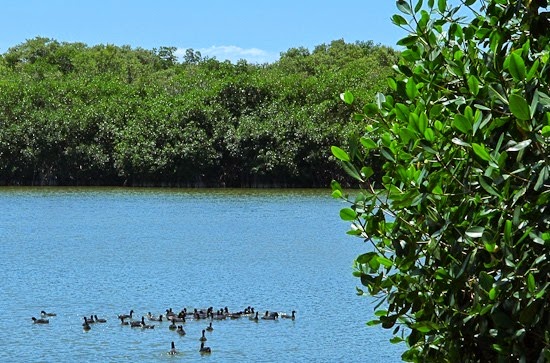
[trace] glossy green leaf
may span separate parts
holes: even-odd
[[[536,289],[536,284],[534,275],[531,273],[529,273],[527,277],[527,283],[528,289],[530,293],[535,293]]]
[[[479,85],[480,85],[479,81],[477,77],[473,75],[469,75],[467,80],[469,91],[474,95],[478,95],[479,91]]]
[[[484,290],[488,292],[492,287],[494,282],[494,278],[491,275],[484,271],[481,271],[480,274],[479,279],[480,285]]]
[[[422,333],[428,333],[434,330],[438,330],[439,329],[439,325],[433,322],[429,321],[420,321],[411,325],[411,328],[417,330]]]
[[[361,169],[361,173],[364,180],[365,180],[371,177],[374,173],[373,169],[370,167],[364,167]]]
[[[509,104],[510,110],[514,116],[520,120],[530,120],[530,109],[528,104],[526,100],[521,96],[516,94],[512,94],[509,98]]]
[[[460,131],[465,134],[470,134],[472,130],[472,124],[470,120],[463,115],[459,114],[456,114],[453,120],[452,126]]]
[[[428,141],[433,142],[435,141],[435,134],[432,128],[427,128],[424,133],[424,136]]]
[[[389,341],[391,342],[389,343],[396,344],[401,343],[405,341],[404,339],[398,336],[396,336],[392,337]]]
[[[403,13],[408,15],[412,15],[412,10],[408,2],[404,0],[397,0],[397,8]]]
[[[444,13],[446,9],[447,5],[447,4],[446,0],[438,0],[438,8],[439,12]]]
[[[344,91],[346,92],[340,94],[340,98],[346,103],[351,105],[352,104],[354,100],[354,96],[351,92],[347,91]]]
[[[338,159],[342,161],[350,161],[350,158],[348,154],[342,149],[336,146],[331,146],[331,150],[333,155]]]
[[[352,221],[356,219],[357,218],[357,214],[354,209],[348,208],[344,208],[340,210],[340,218],[345,221]]]
[[[512,221],[510,220],[506,220],[505,224],[504,233],[504,239],[506,243],[507,244],[509,245],[511,243],[512,239]]]
[[[415,98],[417,96],[418,92],[416,85],[416,84],[412,78],[409,78],[406,83],[406,91],[407,95],[411,100]]]
[[[472,227],[470,228],[465,232],[467,236],[468,236],[471,238],[481,238],[485,229],[483,228],[485,227],[476,226],[478,227]]]
[[[371,320],[367,322],[366,325],[368,326],[372,326],[379,325],[381,323],[380,320]]]
[[[482,159],[488,161],[492,160],[491,159],[489,152],[486,149],[484,145],[475,143],[472,143],[472,147],[476,155],[480,157]]]
[[[525,63],[519,54],[515,52],[514,52],[510,54],[509,59],[508,67],[511,74],[516,81],[522,81],[525,79],[526,71]]]
[[[539,173],[537,180],[535,184],[534,189],[536,191],[540,190],[540,189],[544,184],[549,177],[550,175],[550,166],[546,166],[540,169],[542,170]]]
[[[515,144],[506,149],[506,151],[513,151],[513,152],[522,150],[528,146],[532,143],[532,140],[525,140],[523,141]]]
[[[367,103],[363,108],[363,113],[365,114],[360,116],[363,120],[365,115],[368,116],[373,116],[378,114],[379,112],[379,110],[376,104],[374,103]]]
[[[361,182],[363,182],[363,180],[360,175],[355,166],[351,163],[346,161],[342,161],[342,167],[346,172],[349,175],[355,179]]]
[[[372,139],[364,137],[361,137],[360,140],[361,144],[367,149],[369,150],[372,149],[376,149],[378,146]]]
[[[405,18],[398,14],[396,14],[391,17],[392,21],[395,25],[400,26],[408,24],[407,20]]]
[[[466,147],[471,147],[471,145],[458,138],[455,137],[451,140],[454,144]]]
[[[526,81],[528,82],[532,80],[537,74],[537,73],[540,63],[539,59],[536,59],[535,61],[529,70],[529,71],[526,76]]]
[[[381,256],[377,256],[377,258],[378,262],[386,267],[392,267],[393,265],[393,261],[385,257]]]
[[[485,191],[494,196],[499,197],[500,197],[500,195],[497,191],[492,185],[491,179],[480,174],[479,179],[480,184]]]

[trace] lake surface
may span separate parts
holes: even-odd
[[[330,191],[262,190],[100,189],[56,188],[0,188],[0,277],[1,283],[0,362],[119,361],[161,362],[168,361],[253,362],[398,362],[405,346],[389,344],[390,332],[364,325],[372,316],[372,305],[368,297],[357,297],[354,289],[361,282],[352,276],[352,260],[367,247],[361,240],[345,235],[349,225],[339,219],[339,210],[346,205],[330,197]],[[262,315],[265,311],[296,312],[296,320],[284,319],[254,322],[246,318],[213,322],[214,331],[205,333],[213,354],[203,357],[199,353],[201,331],[208,325],[207,320],[188,320],[184,326],[187,334],[181,337],[168,329],[169,322],[157,323],[152,330],[122,326],[116,317],[133,309],[138,320],[149,312],[160,314],[169,308],[176,310],[211,307],[239,311],[251,305]],[[108,319],[106,324],[94,324],[89,332],[82,329],[83,317],[92,314]],[[47,325],[32,324],[31,316],[40,317],[40,310],[57,313]],[[172,340],[180,354],[167,355]]]

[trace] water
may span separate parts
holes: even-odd
[[[161,362],[166,361],[258,362],[305,361],[332,362],[397,362],[404,347],[389,344],[389,332],[364,325],[372,316],[372,305],[368,298],[355,296],[355,288],[360,282],[351,275],[353,259],[366,248],[361,241],[345,235],[348,226],[337,217],[342,204],[330,198],[328,191],[261,191],[142,189],[61,189],[1,188],[0,193],[0,256],[1,303],[0,336],[0,362],[119,361]],[[266,311],[297,312],[297,320],[261,321],[255,323],[247,319],[214,321],[214,331],[206,333],[213,354],[203,357],[199,353],[201,330],[208,325],[206,320],[185,322],[186,335],[181,337],[168,329],[169,322],[155,323],[155,329],[145,330],[121,326],[116,316],[134,309],[137,319],[149,312],[160,314],[168,308],[205,308],[210,306],[237,311],[251,305],[262,313]],[[84,332],[81,325],[83,317],[92,314],[108,319],[106,324],[94,324],[89,332]],[[41,310],[56,312],[48,325],[32,324],[31,316],[39,317]],[[172,340],[180,354],[167,355]]]

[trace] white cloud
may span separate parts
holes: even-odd
[[[223,61],[228,60],[233,63],[237,63],[238,60],[244,59],[249,63],[256,63],[260,64],[265,63],[270,63],[278,60],[280,54],[275,54],[256,48],[250,48],[246,49],[236,46],[231,45],[229,46],[212,46],[207,48],[193,49],[200,52],[203,57],[215,58],[219,61]],[[187,48],[180,48],[174,53],[182,60]]]

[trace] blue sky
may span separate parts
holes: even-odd
[[[203,56],[215,57],[219,60],[229,59],[234,62],[240,59],[261,63],[277,60],[280,54],[290,48],[302,46],[312,50],[314,46],[340,39],[350,42],[371,40],[376,43],[397,47],[395,43],[404,35],[403,31],[392,24],[390,18],[396,11],[395,0],[349,0],[345,1],[305,0],[128,0],[2,0],[0,12],[0,53],[4,53],[11,47],[38,36],[50,38],[63,42],[82,42],[88,45],[104,44],[127,45],[149,49],[165,46],[177,46],[181,55],[188,47],[200,51]]]

